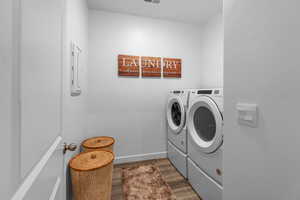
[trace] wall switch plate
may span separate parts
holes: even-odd
[[[238,123],[241,125],[252,127],[254,128],[258,126],[258,108],[257,104],[243,103],[237,103],[236,107],[238,114]]]

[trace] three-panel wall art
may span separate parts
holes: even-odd
[[[181,59],[173,58],[150,57],[142,56],[123,55],[119,55],[118,58],[118,75],[120,76],[135,77],[139,77],[141,73],[142,78],[143,77],[162,77],[160,76],[166,77],[181,78],[181,69],[182,63]]]

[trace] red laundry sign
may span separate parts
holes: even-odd
[[[140,58],[139,56],[121,55],[119,55],[118,58],[118,75],[121,76],[130,76],[137,77],[139,76],[140,64],[139,62]]]
[[[161,77],[161,58],[159,57],[141,57],[141,61],[142,75],[144,77]]]
[[[182,63],[181,59],[169,58],[164,58],[163,61],[163,75],[164,77],[168,77],[181,78],[181,67]]]

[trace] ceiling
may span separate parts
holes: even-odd
[[[108,11],[123,13],[141,16],[148,17],[163,19],[171,20],[189,23],[198,24],[203,23],[211,17],[217,14],[222,12],[222,0],[161,0],[160,4],[155,4],[144,2],[144,0],[87,0],[90,9],[94,9]]]

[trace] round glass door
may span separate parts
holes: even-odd
[[[180,104],[178,102],[174,102],[171,107],[171,115],[173,123],[177,126],[180,126],[181,120],[181,114],[182,116]]]
[[[185,110],[184,105],[179,97],[173,97],[168,100],[167,109],[167,119],[169,128],[175,133],[179,133],[182,129],[184,127],[185,119]]]
[[[194,122],[195,130],[199,137],[203,140],[207,142],[212,141],[214,138],[216,134],[216,122],[213,114],[208,108],[204,107],[200,107],[195,111],[193,120]]]
[[[215,102],[211,98],[203,96],[192,102],[188,112],[188,118],[187,120],[189,132],[193,142],[198,146],[201,151],[207,153],[211,153],[217,150],[220,146],[222,144],[223,136],[222,132],[223,122],[222,116]]]

